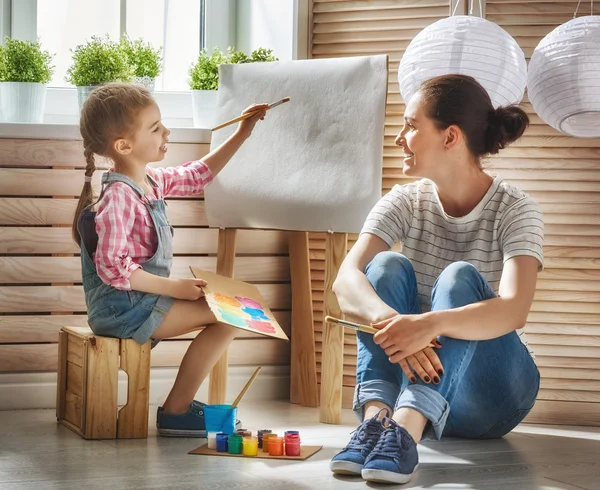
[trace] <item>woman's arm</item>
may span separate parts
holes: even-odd
[[[536,285],[539,263],[535,257],[527,256],[515,256],[505,262],[501,278],[498,297],[481,302],[450,310],[431,312],[426,314],[434,324],[435,334],[466,340],[486,340],[499,337],[524,326],[533,301]]]
[[[362,322],[367,324],[389,318],[397,314],[396,312],[381,300],[368,280],[364,272],[368,264],[378,253],[389,250],[389,246],[380,238],[370,233],[363,233],[359,237],[355,245],[350,251],[343,262],[333,285],[333,289],[343,314],[349,319]]]

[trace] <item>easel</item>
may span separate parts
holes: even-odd
[[[289,232],[289,254],[292,289],[291,354],[291,373],[290,402],[315,408],[318,404],[317,382],[313,320],[308,236],[308,232]],[[219,229],[216,273],[233,279],[236,248],[237,228]],[[209,404],[221,404],[225,403],[228,365],[228,351],[226,351],[212,369],[209,381]]]

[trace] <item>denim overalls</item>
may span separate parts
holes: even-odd
[[[158,236],[157,249],[153,257],[141,264],[144,271],[163,277],[169,277],[173,258],[173,228],[168,224],[164,199],[151,201],[145,197],[144,191],[127,176],[113,172],[106,172],[102,178],[102,191],[97,201],[83,210],[78,221],[78,228],[81,238],[81,258],[83,285],[88,313],[88,323],[93,332],[98,335],[122,338],[132,338],[142,344],[148,341],[172,305],[174,298],[167,296],[135,291],[120,290],[106,284],[99,277],[92,258],[98,244],[95,222],[96,212],[91,210],[102,198],[108,186],[115,182],[121,182],[130,186],[145,204],[151,217]],[[157,187],[156,182],[148,176],[152,184]]]

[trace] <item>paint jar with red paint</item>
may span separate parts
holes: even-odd
[[[290,431],[285,434],[285,452],[287,456],[300,456],[301,448],[300,434],[296,431]]]

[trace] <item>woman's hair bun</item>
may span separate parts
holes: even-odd
[[[507,145],[515,141],[521,137],[529,124],[529,118],[523,110],[515,105],[499,107],[489,112],[488,117],[488,127],[486,133],[486,153],[491,154],[496,154]]]

